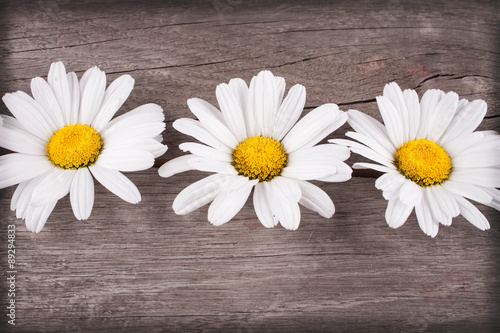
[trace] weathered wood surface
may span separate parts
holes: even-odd
[[[500,235],[499,212],[480,205],[493,228],[483,233],[459,216],[433,240],[421,233],[414,215],[397,231],[387,227],[384,217],[386,202],[374,187],[374,178],[359,174],[347,183],[320,184],[335,201],[337,213],[327,220],[303,208],[300,228],[294,232],[263,228],[257,220],[250,200],[233,220],[220,228],[208,224],[206,207],[185,216],[176,216],[170,208],[175,195],[184,187],[202,177],[201,173],[191,172],[168,179],[158,177],[156,167],[148,171],[128,174],[143,194],[139,205],[128,205],[97,184],[94,209],[89,221],[77,221],[72,214],[68,197],[60,201],[40,234],[31,234],[8,208],[14,187],[0,191],[0,301],[0,328],[4,331],[20,332],[137,331],[193,331],[244,332],[277,331],[416,331],[493,332],[500,329],[499,281]],[[264,68],[286,78],[288,87],[299,82],[307,87],[306,111],[325,102],[336,102],[343,109],[356,108],[380,119],[374,99],[388,82],[396,81],[404,88],[414,88],[421,94],[431,88],[456,91],[461,97],[486,99],[490,108],[481,129],[500,130],[499,57],[499,2],[437,1],[421,4],[410,1],[371,2],[298,0],[285,2],[226,0],[199,1],[94,1],[42,0],[34,1],[2,1],[0,28],[0,94],[20,90],[28,92],[31,77],[46,76],[51,62],[62,59],[68,69],[79,74],[95,64],[108,73],[108,82],[126,72],[136,78],[135,88],[121,113],[148,102],[159,103],[165,110],[167,129],[163,136],[170,149],[159,162],[181,155],[177,145],[189,139],[171,128],[174,119],[191,116],[185,101],[197,96],[215,104],[215,86],[236,76],[248,80]],[[16,224],[16,327],[7,324],[7,225]],[[349,129],[347,125],[330,137],[340,137]],[[0,113],[9,112],[2,103]],[[352,156],[349,164],[361,158]]]

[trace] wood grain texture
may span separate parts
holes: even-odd
[[[9,208],[14,187],[0,190],[0,329],[13,332],[149,332],[191,331],[214,332],[309,331],[438,332],[495,332],[500,330],[500,261],[500,213],[490,208],[477,205],[489,220],[493,228],[483,233],[458,216],[451,227],[442,227],[434,240],[422,234],[414,215],[397,231],[388,227],[383,217],[387,203],[375,188],[373,174],[357,173],[349,182],[332,184],[318,183],[332,198],[337,208],[334,217],[327,220],[304,208],[299,230],[264,229],[256,217],[250,200],[233,220],[219,228],[208,224],[206,207],[184,216],[175,216],[170,205],[179,191],[204,175],[193,171],[167,179],[159,178],[156,167],[148,171],[126,174],[140,189],[143,198],[139,205],[126,204],[96,183],[95,205],[88,221],[75,220],[67,197],[60,201],[40,234],[31,234]],[[22,0],[2,1],[0,15],[0,95],[20,89],[28,93],[31,77],[46,76],[51,62],[60,60],[80,77],[85,70],[96,64],[108,74],[108,82],[127,72],[135,78],[135,88],[119,114],[151,101],[164,107],[167,127],[163,137],[170,148],[157,164],[181,155],[177,145],[190,139],[171,128],[174,119],[191,116],[185,100],[196,96],[215,104],[215,86],[238,76],[248,81],[261,70],[268,69],[287,79],[287,87],[300,82],[308,91],[305,113],[326,102],[338,103],[343,110],[354,108],[380,119],[375,101],[386,83],[396,81],[403,88],[416,89],[420,96],[427,89],[453,90],[465,99],[486,99],[489,111],[480,128],[500,131],[499,56],[499,1],[436,1],[431,4],[408,1],[265,1],[261,0],[159,1]],[[16,327],[7,324],[7,225],[16,224]],[[345,126],[328,138],[342,138],[349,127]],[[353,154],[348,164],[363,159]],[[1,104],[0,113],[9,113]]]

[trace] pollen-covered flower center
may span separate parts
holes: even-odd
[[[420,139],[408,142],[401,147],[395,154],[395,164],[398,169],[406,178],[411,180],[421,186],[424,187],[441,184],[448,179],[452,171],[452,163],[450,158],[446,151],[440,146],[432,141],[424,139]]]
[[[288,161],[288,156],[282,144],[279,142],[270,138],[260,136],[256,136],[245,140],[239,144],[232,154],[233,160],[232,164],[240,175],[246,176],[250,179],[259,179],[259,181],[268,181],[280,175]]]
[[[88,166],[94,164],[102,150],[103,146],[103,140],[100,134],[90,126],[77,124],[64,127],[56,132],[52,137],[47,145],[47,154],[51,162],[55,165],[63,169],[76,169]]]

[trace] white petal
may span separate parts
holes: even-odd
[[[222,188],[209,207],[208,212],[208,220],[214,225],[219,226],[231,220],[241,209],[247,200],[253,187],[259,180],[248,180],[247,178],[239,176],[231,177],[230,182],[232,189],[226,189]]]
[[[0,189],[26,181],[36,177],[54,168],[54,167],[45,156],[32,155],[28,155],[17,153],[13,153],[1,156],[0,157]]]
[[[386,173],[379,177],[375,182],[375,187],[378,189],[383,191],[383,195],[386,200],[388,200],[399,196],[401,186],[408,181],[402,176],[399,173],[393,172],[389,173]]]
[[[393,159],[388,159],[384,154],[380,154],[379,152],[372,149],[357,142],[348,140],[340,139],[332,139],[327,142],[348,146],[352,152],[358,154],[388,167],[394,167]]]
[[[445,221],[440,221],[445,225],[451,225],[451,218],[458,216],[460,213],[459,207],[455,199],[453,194],[449,193],[447,189],[446,190],[442,183],[441,186],[432,186],[432,192],[434,197],[439,204],[447,218]]]
[[[76,82],[76,87],[78,92],[76,96],[74,96],[74,89],[73,74],[76,78],[76,73],[67,74],[64,64],[61,62],[56,62],[51,64],[47,79],[49,85],[59,105],[59,109],[63,120],[63,124],[68,125],[76,124],[76,120],[72,123],[73,104],[75,97],[79,103],[79,86]]]
[[[230,130],[234,136],[239,142],[243,141],[247,138],[247,134],[245,125],[244,112],[241,104],[241,100],[234,94],[232,89],[226,84],[219,84],[216,89],[216,94],[218,102],[220,106],[223,118],[225,123]]]
[[[268,187],[269,198],[272,203],[271,208],[273,212],[274,218],[278,220],[283,227],[289,230],[296,230],[300,223],[300,210],[298,203],[302,195],[299,185],[294,181],[281,176],[270,181]]]
[[[457,195],[462,196],[480,203],[486,204],[490,203],[493,199],[488,193],[484,191],[482,187],[471,184],[461,182],[457,181],[449,180],[441,184],[441,185],[446,191],[451,192]]]
[[[415,140],[417,133],[420,121],[420,105],[418,97],[416,91],[411,89],[403,90],[403,96],[407,110],[408,132],[406,137],[406,141],[410,141]]]
[[[336,162],[334,167],[335,169],[335,173],[330,175],[326,177],[320,178],[318,180],[326,182],[343,182],[348,180],[351,179],[352,175],[352,169],[345,163],[341,161],[337,161],[339,162]]]
[[[302,195],[299,204],[303,205],[303,206],[320,214],[322,217],[329,218],[335,213],[335,207],[333,202],[326,192],[325,192],[317,186],[310,183],[306,181],[297,181],[300,188]]]
[[[74,178],[71,184],[70,193],[70,199],[73,212],[75,216],[78,220],[86,220],[90,215],[93,207],[94,201],[94,182],[91,174],[87,168],[82,168],[77,170]]]
[[[229,154],[207,146],[201,144],[195,143],[183,143],[179,145],[180,149],[185,152],[189,152],[195,155],[203,157],[220,161],[229,162],[229,164],[232,160],[232,156]]]
[[[106,74],[97,67],[92,67],[84,73],[80,82],[81,93],[79,123],[89,125],[92,123],[97,113],[101,106],[105,92],[106,82]]]
[[[10,116],[2,115],[0,119],[3,123],[0,127],[0,146],[13,151],[26,154],[41,155],[46,155],[46,142],[45,142],[24,129],[16,119]]]
[[[104,148],[96,162],[99,167],[121,171],[132,171],[145,170],[151,168],[154,164],[154,155],[150,152],[141,150],[125,149],[114,149]]]
[[[160,176],[165,178],[173,176],[175,174],[187,171],[194,170],[193,165],[189,164],[189,160],[194,156],[190,154],[175,158],[169,161],[164,164],[159,168],[158,172]]]
[[[54,93],[47,82],[41,78],[37,77],[32,79],[31,84],[31,88],[34,99],[40,104],[57,128],[61,128],[65,126],[65,121],[59,103],[54,94]]]
[[[400,117],[401,124],[400,125],[400,129],[402,132],[402,138],[403,142],[410,141],[410,119],[413,120],[412,116],[407,108],[403,93],[398,85],[394,82],[386,84],[383,91],[383,96],[387,98],[395,108]]]
[[[273,74],[268,71],[262,71],[256,76],[252,78],[250,85],[248,99],[248,110],[247,115],[253,113],[256,129],[256,135],[260,135],[266,137],[271,137],[274,126],[274,123],[281,101],[277,83]],[[249,135],[255,136],[253,130]],[[251,119],[247,119],[248,122],[252,121]]]
[[[221,115],[217,116],[214,115],[215,111],[213,109],[217,110],[208,103],[200,99],[193,98],[188,100],[188,105],[193,114],[197,117],[205,129],[219,140],[229,147],[234,149],[238,145],[238,141],[231,132],[226,126],[221,119],[222,117]]]
[[[26,181],[19,184],[14,193],[12,198],[11,205],[11,210],[16,210],[16,218],[25,218],[26,216],[28,207],[31,200],[31,195],[34,188],[45,178],[45,174],[37,177],[31,180]]]
[[[398,228],[404,224],[412,211],[414,206],[410,205],[403,204],[397,197],[388,201],[388,205],[385,213],[385,217],[386,221],[391,228]]]
[[[56,205],[57,201],[47,204],[46,206],[36,207],[30,206],[27,211],[26,218],[25,222],[28,230],[35,233],[39,233],[42,229],[51,213]]]
[[[383,156],[383,158],[387,161],[392,161],[394,157],[394,153],[393,153],[391,147],[387,147],[380,145],[380,143],[374,139],[368,136],[355,132],[347,132],[346,135],[347,136],[360,142],[365,145],[379,154]],[[388,150],[387,148],[391,149],[391,150]]]
[[[397,147],[402,146],[405,142],[406,133],[403,127],[403,120],[401,115],[389,99],[384,96],[379,96],[376,98],[378,106],[386,127],[387,131],[392,143]]]
[[[394,168],[390,168],[386,166],[370,163],[358,162],[353,165],[353,169],[370,169],[385,173],[389,172],[394,171]]]
[[[180,118],[173,123],[173,127],[180,132],[193,137],[205,144],[210,146],[218,150],[228,153],[232,153],[233,149],[229,147],[218,139],[205,129],[199,121],[193,119],[185,118]]]
[[[283,139],[282,142],[287,152],[290,153],[303,147],[309,147],[313,146],[346,122],[347,118],[348,118],[346,113],[339,110],[337,105],[333,104],[324,104],[305,115],[288,133]]]
[[[247,108],[248,92],[248,87],[244,80],[237,78],[230,80],[228,85],[231,90],[232,90],[234,95],[237,99],[239,104],[242,109],[244,115],[245,115],[247,111],[246,106]]]
[[[254,189],[253,200],[254,208],[257,216],[260,222],[267,228],[271,228],[276,225],[274,220],[270,202],[269,195],[267,192],[267,186],[268,182],[262,182],[256,184]]]
[[[448,217],[446,216],[445,211],[441,208],[441,204],[434,195],[434,192],[432,187],[425,187],[427,188],[423,188],[423,195],[425,198],[427,206],[430,210],[433,217],[433,221],[438,222],[445,224],[445,221],[447,221]]]
[[[223,175],[215,174],[204,178],[190,185],[180,192],[175,199],[172,206],[175,213],[179,215],[183,215],[191,212],[212,201],[220,191],[220,188],[224,186],[229,180],[229,178]]]
[[[53,168],[32,192],[31,201],[30,205],[37,206],[45,206],[60,199],[69,193],[71,183],[76,173],[76,170],[65,170],[58,168]]]
[[[440,144],[444,145],[466,134],[471,134],[481,122],[486,114],[487,110],[487,104],[482,100],[476,100],[471,102],[464,102],[461,108],[457,107],[458,111],[440,140]]]
[[[276,120],[274,124],[273,132],[271,137],[280,142],[297,121],[303,111],[306,99],[306,90],[304,86],[297,84],[290,89],[287,96],[281,104],[276,116]]]
[[[347,112],[348,116],[348,122],[351,127],[357,132],[365,136],[371,137],[378,142],[380,146],[385,147],[386,150],[393,155],[396,153],[396,149],[400,147],[395,147],[393,142],[390,139],[386,129],[381,123],[372,117],[356,110],[350,110]]]
[[[115,118],[107,124],[101,132],[105,142],[105,146],[109,147],[116,144],[120,145],[120,141],[132,138],[153,138],[160,134],[165,128],[163,111],[161,107],[155,104],[150,103],[138,107],[133,110]]]
[[[52,136],[54,131],[58,129],[49,117],[46,112],[37,102],[24,92],[18,91],[19,92],[5,94],[2,99],[7,107],[26,130],[36,136],[45,141],[48,141]]]
[[[399,195],[401,202],[405,205],[413,207],[418,204],[421,200],[422,196],[422,188],[418,185],[415,183],[411,181],[405,181],[403,185],[401,186]]]
[[[123,104],[129,96],[134,86],[134,79],[129,75],[122,75],[111,83],[105,92],[101,106],[98,112],[92,122],[92,126],[97,132],[101,131]]]
[[[74,72],[67,73],[69,87],[71,94],[71,107],[69,115],[70,120],[69,124],[74,125],[78,123],[79,114],[80,110],[80,87],[77,76]]]
[[[201,171],[210,172],[220,173],[230,175],[237,175],[238,173],[234,167],[230,163],[221,161],[214,160],[194,155],[192,155],[192,158],[188,161],[192,168],[193,169]]]
[[[485,217],[475,206],[465,199],[457,195],[455,198],[460,208],[460,212],[462,216],[475,226],[481,230],[486,230],[490,229],[490,225],[488,221]]]
[[[434,237],[437,235],[439,224],[433,221],[432,215],[430,210],[427,206],[426,202],[422,201],[420,204],[415,206],[415,210],[418,222],[419,225],[423,232],[429,236]]]
[[[284,169],[282,175],[286,177],[305,180],[323,178],[336,173],[336,166],[340,161],[334,154],[334,152],[338,151],[339,146],[325,144],[312,147],[306,147],[295,151],[290,154],[288,164]]]
[[[450,180],[466,183],[488,187],[500,187],[500,169],[494,168],[463,168],[465,169],[454,170],[450,176]]]
[[[432,116],[437,105],[444,95],[444,91],[433,89],[426,91],[422,97],[420,104],[421,113],[420,118],[420,122],[416,137],[417,138],[426,138],[430,127],[432,126],[431,122]]]
[[[111,192],[121,198],[121,199],[130,203],[137,203],[141,200],[141,196],[136,186],[125,176],[116,170],[112,170],[100,167],[96,164],[89,167],[89,169],[94,177],[105,187]]]
[[[457,108],[458,100],[458,95],[453,92],[449,92],[439,102],[431,113],[427,129],[427,138],[435,142],[439,142],[439,140],[444,133],[448,127],[454,116]]]

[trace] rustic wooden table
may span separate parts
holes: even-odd
[[[346,183],[320,184],[335,202],[337,213],[329,220],[303,208],[299,230],[264,229],[256,217],[250,200],[231,222],[217,228],[208,223],[206,207],[184,216],[176,216],[170,206],[179,190],[202,177],[201,172],[190,172],[166,179],[157,176],[158,165],[181,154],[178,145],[190,139],[171,128],[175,118],[192,117],[185,100],[196,96],[216,105],[215,86],[238,76],[247,81],[264,68],[286,78],[288,87],[300,82],[307,88],[306,112],[326,102],[336,103],[344,110],[354,108],[380,118],[374,98],[382,92],[384,84],[395,80],[401,87],[416,89],[420,96],[427,89],[453,90],[466,99],[485,99],[489,110],[480,128],[500,130],[499,24],[500,2],[435,1],[423,4],[412,1],[280,1],[244,0],[180,1],[14,0],[2,2],[0,25],[0,95],[18,90],[29,91],[31,77],[46,77],[50,63],[60,60],[80,77],[85,70],[96,64],[108,74],[108,82],[127,72],[135,78],[135,88],[120,113],[151,101],[163,106],[167,128],[163,135],[170,149],[151,170],[127,174],[143,194],[139,205],[126,204],[97,183],[94,209],[88,221],[77,221],[72,214],[68,197],[60,201],[40,234],[32,234],[8,207],[15,187],[0,190],[0,301],[0,329],[15,332],[136,332],[142,328],[147,332],[188,331],[226,332],[299,331],[493,332],[500,330],[500,213],[490,208],[478,205],[493,226],[488,232],[478,230],[461,217],[454,219],[452,227],[442,227],[436,239],[429,238],[419,229],[414,213],[402,228],[391,230],[383,219],[387,203],[374,187],[375,175],[358,173]],[[7,227],[16,224],[15,326],[8,324],[9,288],[7,258]],[[347,124],[328,138],[343,138]],[[353,154],[348,163],[362,160]],[[0,113],[9,113],[2,103]]]

